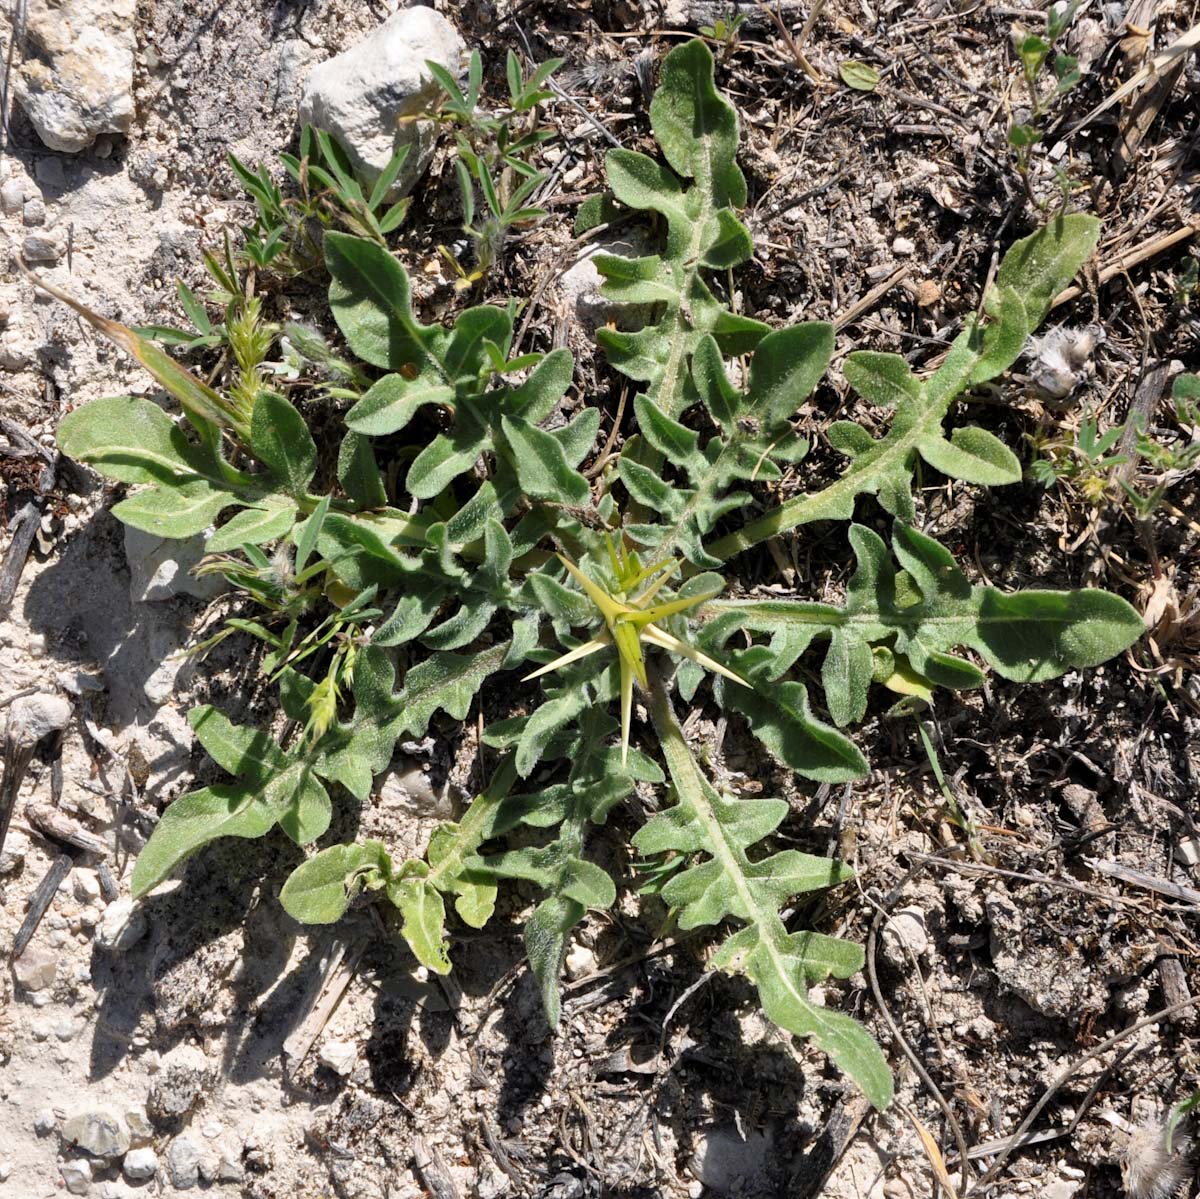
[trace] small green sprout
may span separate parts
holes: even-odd
[[[627,765],[634,679],[644,691],[648,682],[641,641],[676,653],[741,685],[750,686],[742,677],[688,644],[657,626],[657,622],[694,608],[719,594],[719,588],[649,606],[654,598],[675,573],[675,564],[665,561],[642,567],[638,554],[623,546],[616,550],[610,536],[607,543],[615,590],[608,591],[560,553],[558,558],[600,611],[606,627],[599,635],[524,677],[526,682],[581,659],[610,645],[616,646],[620,663],[621,695],[622,766]],[[631,595],[638,587],[658,575],[640,594]]]

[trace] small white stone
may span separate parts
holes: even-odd
[[[883,955],[889,963],[900,969],[910,964],[909,954],[919,957],[928,951],[929,939],[924,912],[918,907],[908,907],[897,911],[884,925],[882,943]]]
[[[199,1180],[199,1164],[200,1150],[196,1143],[187,1136],[178,1136],[170,1143],[167,1153],[167,1166],[172,1184],[179,1190],[192,1189]]]
[[[154,1150],[148,1147],[130,1149],[123,1159],[122,1168],[125,1178],[132,1183],[148,1181],[156,1176],[158,1169],[158,1158]]]
[[[32,197],[24,202],[22,218],[24,223],[28,227],[44,226],[46,220],[46,206],[40,197]]]
[[[35,745],[50,734],[64,730],[69,725],[72,714],[72,706],[63,697],[47,692],[39,692],[14,701],[10,707],[6,731],[7,738],[24,747]]]
[[[100,899],[101,891],[97,872],[92,869],[77,866],[72,872],[73,891],[76,899],[85,904],[94,903]]]
[[[342,1077],[348,1077],[353,1070],[358,1056],[357,1046],[353,1042],[338,1040],[326,1040],[321,1046],[318,1053],[318,1061]]]
[[[30,851],[31,847],[29,840],[25,835],[11,827],[0,855],[0,876],[16,873],[24,864],[26,856]]]
[[[915,251],[915,244],[910,238],[900,236],[895,238],[892,244],[892,252],[899,257],[911,256]]]
[[[125,1110],[124,1119],[133,1143],[149,1141],[154,1136],[154,1130],[143,1105],[133,1105]]]
[[[107,907],[98,927],[95,942],[98,948],[111,952],[127,950],[137,943],[147,932],[147,921],[140,905],[130,898],[124,897],[115,901]]]
[[[575,943],[566,955],[564,966],[567,978],[572,981],[594,974],[598,966],[594,952],[588,947],[579,943]]]
[[[15,215],[22,211],[25,200],[26,186],[24,180],[16,177],[5,182],[0,188],[0,207],[6,215]]]
[[[1185,837],[1177,845],[1175,851],[1176,860],[1182,865],[1191,868],[1200,864],[1200,838],[1192,837]]]
[[[91,1165],[86,1159],[73,1159],[61,1163],[59,1169],[65,1186],[68,1192],[75,1195],[87,1195],[92,1179],[92,1170]]]
[[[211,599],[227,588],[226,582],[218,576],[196,577],[191,571],[204,555],[205,533],[186,539],[165,539],[126,525],[124,529],[124,550],[130,569],[130,597],[135,602],[152,602],[168,600],[178,595],[189,595],[202,599]]]
[[[12,1172],[13,1166],[11,1161],[5,1160],[0,1162],[0,1183],[6,1183]]]
[[[129,1133],[119,1115],[102,1108],[94,1108],[80,1112],[63,1123],[62,1130],[63,1138],[94,1156],[100,1158],[119,1157],[129,1149],[130,1143]]]
[[[28,262],[56,263],[63,253],[63,246],[58,236],[53,233],[31,233],[25,237],[22,246],[23,255]]]
[[[34,1119],[34,1131],[40,1137],[48,1135],[57,1128],[57,1120],[53,1111],[49,1108],[40,1109]]]

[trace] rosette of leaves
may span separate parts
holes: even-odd
[[[487,783],[458,819],[437,827],[421,859],[397,862],[382,841],[326,845],[292,873],[280,898],[298,920],[332,922],[362,895],[386,896],[418,961],[448,971],[453,920],[483,928],[506,879],[539,889],[525,938],[551,1024],[559,1018],[558,978],[572,931],[589,909],[611,905],[619,883],[595,862],[589,839],[634,790],[667,786],[632,845],[654,863],[663,899],[683,928],[728,925],[712,966],[748,978],[779,1026],[814,1041],[882,1108],[892,1096],[886,1059],[862,1026],[807,999],[813,982],[853,976],[864,960],[854,943],[786,926],[780,914],[795,898],[849,879],[849,867],[778,844],[786,803],[724,795],[706,775],[680,726],[673,697],[721,705],[783,765],[819,783],[865,778],[867,759],[843,729],[864,716],[873,679],[906,696],[979,685],[985,665],[1007,679],[1037,681],[1103,661],[1132,643],[1142,625],[1125,601],[1096,591],[1005,593],[971,585],[940,546],[918,530],[911,481],[919,463],[964,482],[991,486],[1020,478],[1015,456],[986,430],[945,426],[956,398],[1007,369],[1096,243],[1095,220],[1066,215],[1010,248],[983,303],[936,370],[923,379],[899,356],[860,351],[846,358],[845,377],[867,400],[893,410],[881,438],[848,421],[831,426],[828,440],[850,460],[831,486],[770,505],[786,470],[810,451],[791,419],[827,369],[834,343],[831,326],[814,321],[775,331],[728,311],[704,277],[748,258],[752,241],[737,215],[746,187],[736,164],[737,116],[715,90],[711,55],[696,42],[668,54],[650,116],[667,164],[621,150],[608,159],[616,199],[656,219],[663,249],[647,258],[601,260],[613,297],[655,307],[643,330],[602,337],[612,365],[643,384],[617,466],[586,473],[603,415],[569,394],[573,362],[566,351],[510,359],[514,306],[470,306],[445,327],[419,319],[405,269],[380,241],[326,234],[330,312],[356,364],[337,394],[350,400],[335,469],[323,470],[302,413],[285,395],[261,390],[248,413],[122,328],[88,316],[139,356],[185,409],[194,437],[149,399],[99,400],[66,418],[62,448],[135,491],[114,508],[120,518],[172,537],[206,531],[230,580],[265,613],[236,627],[266,640],[286,722],[279,736],[240,726],[207,708],[192,716],[200,739],[231,780],[188,794],[167,808],[134,872],[140,896],[215,836],[259,836],[278,825],[300,843],[324,835],[337,794],[363,802],[401,739],[484,712]],[[840,607],[786,595],[748,596],[725,584],[740,551],[812,520],[848,520],[865,494],[895,517],[891,551],[864,526],[850,529],[858,566]],[[800,678],[800,657],[823,644],[823,711]],[[730,353],[750,357],[739,387],[726,370]],[[651,717],[645,727],[632,720],[635,685]],[[271,569],[287,584],[247,586]]]

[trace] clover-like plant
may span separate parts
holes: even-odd
[[[589,856],[589,835],[638,787],[658,810],[631,838],[680,928],[728,925],[710,965],[749,978],[778,1026],[815,1042],[882,1108],[893,1092],[886,1059],[862,1024],[807,997],[814,982],[853,976],[864,964],[857,944],[793,926],[781,913],[799,896],[849,880],[850,865],[774,843],[791,810],[783,799],[737,797],[708,775],[677,716],[676,695],[742,720],[773,758],[806,779],[838,784],[868,776],[866,757],[842,729],[864,717],[873,680],[909,697],[979,686],[987,666],[1006,679],[1035,682],[1112,658],[1142,632],[1138,614],[1120,598],[1096,590],[1004,592],[971,584],[943,547],[919,530],[911,483],[919,462],[950,478],[987,486],[1018,481],[1018,460],[993,434],[972,426],[944,427],[958,397],[1006,370],[1096,244],[1097,221],[1066,214],[1009,248],[978,316],[968,318],[941,365],[922,379],[897,355],[858,350],[844,362],[845,379],[869,402],[893,412],[883,437],[846,420],[829,426],[828,440],[849,462],[830,486],[781,496],[784,472],[811,450],[790,422],[827,369],[834,343],[832,326],[815,321],[777,330],[730,311],[705,279],[750,257],[736,113],[714,88],[712,55],[697,41],[667,55],[650,121],[667,163],[622,149],[608,155],[611,202],[651,216],[662,250],[640,258],[600,257],[611,299],[653,307],[643,329],[599,335],[610,364],[641,385],[617,463],[592,461],[603,413],[594,403],[567,401],[573,362],[564,350],[509,359],[514,307],[470,306],[447,328],[419,321],[404,268],[379,241],[328,231],[324,240],[331,313],[366,385],[347,374],[350,405],[335,471],[323,471],[304,416],[286,395],[260,387],[248,412],[125,328],[85,315],[136,355],[183,405],[193,437],[150,400],[128,397],[94,402],[68,415],[59,432],[63,451],[136,490],[114,508],[120,519],[169,537],[206,533],[218,568],[260,612],[236,628],[265,641],[287,726],[281,739],[200,707],[190,718],[201,742],[233,781],[199,789],[169,804],[136,865],[132,890],[142,896],[212,838],[260,836],[276,825],[302,845],[325,834],[335,793],[363,803],[400,740],[483,713],[487,784],[456,820],[436,827],[422,858],[397,862],[383,841],[326,845],[292,872],[280,899],[299,921],[334,922],[363,893],[386,895],[416,958],[436,972],[450,969],[447,900],[468,927],[485,927],[504,879],[526,880],[543,891],[526,924],[527,953],[552,1026],[559,1021],[559,974],[572,932],[588,911],[613,904],[617,882]],[[858,497],[873,495],[894,520],[890,547],[864,523],[849,528],[857,565],[840,606],[747,587],[737,574],[742,550],[814,521],[850,521]],[[801,666],[820,642],[823,706],[812,703]],[[740,386],[731,381],[725,361],[733,353],[750,357]],[[644,698],[649,724],[635,721],[635,686]]]

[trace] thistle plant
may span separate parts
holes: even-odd
[[[449,971],[454,920],[483,929],[505,880],[522,879],[542,891],[526,925],[526,950],[552,1027],[560,1021],[559,974],[573,931],[587,913],[614,903],[618,883],[588,855],[591,836],[637,787],[658,809],[631,837],[679,928],[721,927],[710,967],[748,978],[773,1022],[821,1047],[879,1108],[892,1098],[885,1056],[861,1023],[809,1000],[813,983],[854,977],[864,959],[856,943],[784,922],[796,897],[846,882],[851,866],[775,843],[791,811],[784,799],[735,797],[709,775],[678,718],[677,699],[722,710],[757,738],[771,758],[805,779],[838,784],[868,777],[866,756],[844,731],[867,713],[872,684],[928,698],[981,685],[987,667],[1005,679],[1034,683],[1106,661],[1141,635],[1142,621],[1124,600],[1097,590],[1005,592],[972,584],[943,547],[919,529],[911,481],[920,461],[946,477],[989,487],[1019,481],[1018,459],[989,431],[946,423],[959,396],[1006,371],[1097,242],[1096,220],[1064,214],[1008,249],[978,317],[968,318],[941,365],[923,379],[899,356],[859,350],[845,359],[845,379],[869,402],[893,412],[882,438],[847,420],[829,426],[828,440],[849,462],[829,487],[782,498],[783,471],[811,451],[791,420],[829,366],[834,330],[817,321],[776,330],[730,310],[706,280],[750,258],[735,110],[715,91],[711,53],[695,41],[667,55],[650,119],[665,160],[617,149],[606,160],[614,202],[651,217],[662,241],[656,255],[597,258],[611,299],[655,307],[642,330],[599,334],[609,364],[641,385],[618,460],[590,471],[602,414],[593,402],[562,418],[574,367],[567,351],[509,357],[515,305],[466,307],[449,328],[420,322],[404,268],[380,241],[331,231],[324,238],[330,310],[356,368],[335,477],[323,475],[308,424],[286,395],[261,387],[248,414],[129,331],[89,315],[100,329],[134,351],[183,407],[192,435],[147,399],[99,400],[66,416],[59,434],[63,451],[136,490],[113,509],[122,520],[169,537],[206,533],[218,568],[258,611],[237,630],[262,639],[292,737],[236,724],[208,706],[191,713],[197,737],[232,781],[192,792],[168,805],[134,869],[133,893],[143,896],[213,838],[261,836],[276,826],[302,846],[325,835],[333,801],[364,803],[400,740],[483,713],[486,785],[456,820],[437,826],[422,857],[398,862],[383,841],[325,845],[294,870],[279,896],[288,913],[311,924],[335,921],[364,894],[387,898],[415,958],[433,971]],[[890,545],[863,523],[849,526],[857,565],[840,606],[747,587],[738,574],[742,551],[814,521],[851,521],[858,497],[873,497],[893,519]],[[822,703],[812,700],[801,672],[820,645]],[[732,354],[750,358],[740,387],[726,372]]]

